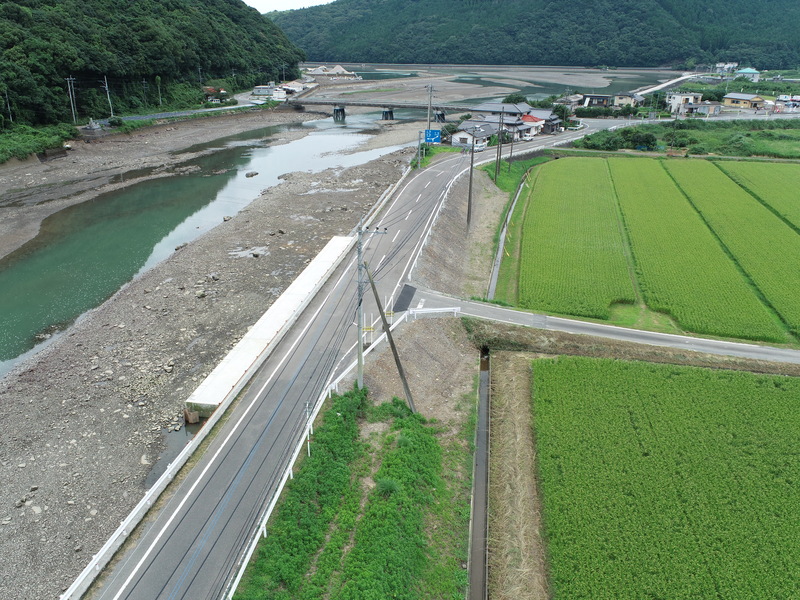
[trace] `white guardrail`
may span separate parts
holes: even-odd
[[[100,573],[108,564],[135,528],[144,518],[149,510],[220,419],[249,379],[259,369],[250,367],[244,375],[245,379],[238,382],[235,388],[229,391],[216,410],[178,456],[168,465],[166,470],[127,516],[66,591],[60,596],[60,600],[79,600],[88,590]],[[407,168],[398,181],[384,191],[365,217],[363,225],[368,226],[411,172],[411,168]],[[351,241],[324,278],[320,280],[302,304],[298,306],[290,320],[292,324],[333,272],[341,263],[355,244],[356,238],[351,235]],[[291,468],[304,443],[304,437],[301,437],[292,459],[286,469],[279,488],[271,500],[263,521],[266,522],[287,478],[291,476]],[[286,325],[261,352],[258,357],[261,363],[265,360],[290,327]],[[232,596],[253,551],[248,549],[247,559],[243,561],[238,575],[233,586],[229,586],[228,598]],[[311,421],[312,422],[322,404],[318,399]],[[330,386],[319,396],[322,400],[330,394]],[[259,526],[252,537],[257,541],[259,532],[264,526]],[[337,387],[344,375],[331,385]],[[397,321],[396,325],[403,321],[404,317]]]

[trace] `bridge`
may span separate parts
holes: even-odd
[[[291,98],[286,100],[286,105],[301,108],[307,106],[332,106],[334,120],[344,120],[346,107],[365,107],[382,109],[382,120],[394,120],[394,109],[407,109],[426,110],[430,107],[435,122],[445,122],[445,112],[492,112],[478,110],[472,106],[453,104],[433,104],[414,102],[382,101],[378,100],[358,100]]]

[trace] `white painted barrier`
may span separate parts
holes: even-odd
[[[318,256],[324,255],[328,261],[334,258],[334,248],[339,248],[339,254],[320,277],[310,277],[302,286],[293,287],[297,281],[293,282],[272,306],[278,305],[275,315],[279,318],[278,328],[271,326],[267,317],[268,311],[201,384],[186,402],[206,401],[224,394],[217,407],[204,425],[129,514],[66,591],[60,596],[60,600],[78,600],[83,596],[164,490],[202,442],[261,364],[328,278],[330,274],[342,261],[355,244],[355,236],[333,238]],[[386,189],[364,219],[364,225],[368,226],[410,173],[411,169],[407,168],[397,182]],[[215,373],[232,367],[239,370],[239,376],[208,381]],[[278,498],[303,442],[302,437],[274,499]],[[320,264],[315,264],[316,258],[298,278],[298,281],[311,268],[313,273],[320,275]],[[235,352],[248,367],[242,369],[230,356]],[[290,314],[291,302],[288,298],[285,302],[281,299],[288,293],[296,302],[300,302]],[[311,282],[315,283],[304,297],[301,293],[303,287]],[[323,403],[318,400],[311,423]],[[327,387],[320,397],[324,399],[330,393]],[[270,344],[269,348],[259,348],[259,344]],[[241,576],[241,572],[236,580],[236,586]],[[257,540],[258,528],[254,534]]]
[[[273,304],[261,318],[200,385],[186,402],[201,403],[216,407],[209,419],[173,462],[169,464],[165,472],[149,490],[67,590],[61,595],[61,600],[78,600],[88,589],[101,570],[105,567],[181,468],[191,456],[252,376],[313,298],[332,272],[343,260],[355,243],[355,238],[339,236],[332,239],[319,254]]]

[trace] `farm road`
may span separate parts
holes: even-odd
[[[576,334],[580,334],[650,345],[668,347],[710,354],[732,356],[767,361],[800,364],[800,351],[792,349],[746,343],[725,341],[638,330],[615,326],[519,311],[494,305],[468,301],[427,290],[418,289],[410,303],[410,307],[424,310],[429,309],[459,307],[462,315],[497,321],[512,324]]]

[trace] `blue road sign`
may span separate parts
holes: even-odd
[[[441,143],[441,130],[434,130],[426,129],[425,132],[425,143]]]

